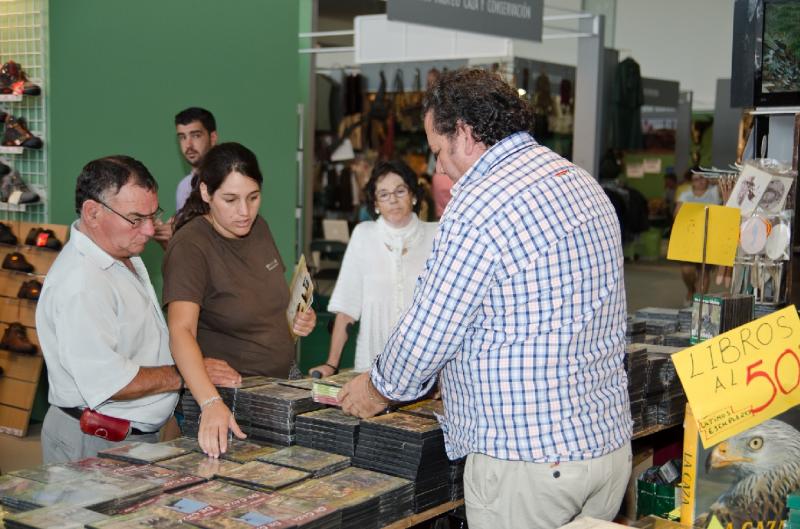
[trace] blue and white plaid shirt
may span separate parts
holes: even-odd
[[[416,286],[412,305],[401,319],[371,371],[372,382],[381,393],[395,400],[412,400],[426,393],[441,370],[440,385],[445,407],[444,429],[449,457],[458,458],[470,453],[482,453],[499,459],[544,462],[591,459],[612,452],[630,440],[632,427],[624,368],[626,311],[620,231],[615,211],[600,186],[588,173],[539,144],[527,133],[515,133],[490,148],[456,184],[435,239],[432,254]]]

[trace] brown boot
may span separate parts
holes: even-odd
[[[25,73],[20,65],[13,61],[7,61],[0,69],[0,93],[4,94],[23,95],[29,95],[36,96],[41,94],[41,88],[37,85],[29,81]]]
[[[22,146],[31,149],[38,149],[42,148],[43,144],[42,140],[31,133],[28,129],[23,119],[14,117],[10,114],[5,114],[5,129],[2,141],[2,146]]]
[[[37,351],[37,346],[31,343],[27,335],[27,330],[20,322],[12,322],[6,329],[0,342],[0,348],[6,349],[15,352],[25,354],[35,355]]]
[[[1,268],[22,272],[30,273],[34,271],[34,267],[27,261],[23,255],[17,252],[13,252],[5,256]]]
[[[23,299],[27,299],[35,301],[38,301],[42,286],[42,283],[35,279],[24,282],[21,286],[18,292],[17,297]]]

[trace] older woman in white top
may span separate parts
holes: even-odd
[[[401,160],[377,163],[365,188],[369,212],[377,220],[362,222],[354,229],[343,260],[336,285],[327,309],[336,314],[328,357],[325,364],[311,368],[326,376],[333,374],[338,368],[350,324],[360,320],[360,328],[356,343],[355,370],[366,370],[385,345],[393,328],[410,304],[415,283],[430,255],[437,224],[419,221],[416,213],[419,209],[422,191],[412,170]]]

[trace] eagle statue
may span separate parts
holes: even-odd
[[[766,528],[768,520],[785,520],[787,515],[786,504],[787,495],[800,488],[800,432],[795,427],[780,420],[771,419],[732,437],[716,445],[708,456],[705,463],[707,473],[711,474],[717,469],[730,468],[735,474],[738,480],[710,506],[704,525],[709,525],[715,515],[724,528],[740,529],[746,521],[757,527],[759,521],[763,521]]]

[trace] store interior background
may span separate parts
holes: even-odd
[[[68,224],[74,220],[74,184],[81,167],[93,158],[114,153],[130,154],[144,162],[158,181],[160,202],[168,214],[174,213],[175,186],[188,171],[175,139],[173,114],[189,105],[210,108],[217,118],[220,139],[240,141],[256,152],[265,176],[262,213],[270,225],[287,268],[295,259],[299,121],[296,105],[310,106],[313,59],[297,52],[312,43],[298,38],[299,31],[352,29],[352,16],[385,12],[385,2],[377,0],[240,0],[222,3],[205,0],[138,0],[51,0],[47,3],[48,75],[43,84],[48,100],[49,183],[47,213],[51,223]],[[695,115],[702,117],[714,113],[717,79],[730,79],[733,5],[731,0],[546,0],[546,6],[606,14],[606,46],[620,50],[620,58],[632,57],[641,65],[642,76],[679,82],[681,89],[693,91]],[[629,311],[650,305],[678,307],[685,293],[678,266],[663,260],[625,264]],[[34,426],[23,440],[0,434],[0,468],[3,472],[40,464],[38,429]],[[515,48],[524,57],[575,66],[578,43],[572,38],[536,44],[515,40]],[[328,334],[322,317],[319,327],[303,346],[302,366],[310,366],[327,354]],[[143,254],[157,292],[161,292],[161,249],[152,243]],[[328,67],[351,64],[353,57],[318,55],[317,62]],[[342,37],[318,41],[323,45],[351,45]],[[307,168],[312,161],[309,149],[300,154]],[[304,130],[307,144],[311,117],[306,113]],[[310,204],[310,186],[306,184],[305,203]],[[44,0],[12,0],[25,3]],[[326,307],[316,306],[320,315]],[[306,244],[311,232],[306,228]]]

